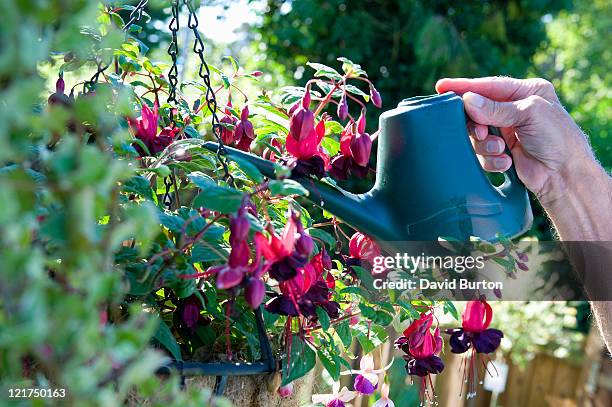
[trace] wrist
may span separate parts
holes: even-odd
[[[590,190],[597,187],[600,181],[607,179],[605,172],[590,152],[585,151],[582,157],[572,157],[563,167],[551,174],[544,186],[537,194],[538,199],[544,208],[554,207],[560,204],[562,205],[568,201],[576,198],[582,196]]]

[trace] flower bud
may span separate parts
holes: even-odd
[[[230,231],[231,233],[230,238],[232,242],[237,242],[245,240],[248,236],[249,231],[250,227],[250,223],[247,217],[243,214],[239,214],[239,215],[231,217],[230,222]]]
[[[282,399],[283,398],[289,397],[293,394],[294,388],[293,382],[291,382],[287,384],[283,386],[282,386],[278,389],[278,393]]]
[[[250,75],[255,77],[259,77],[263,75],[263,72],[261,71],[252,71]]]
[[[63,74],[60,73],[59,77],[56,82],[56,93],[63,94],[64,94],[65,90],[65,83],[63,78]]]
[[[247,240],[241,240],[237,241],[231,241],[232,248],[228,263],[230,267],[239,267],[246,266],[250,258],[250,252]]]
[[[248,120],[249,113],[248,106],[245,106],[241,113],[241,118],[235,128],[235,132],[234,139],[239,142],[245,137],[251,140],[255,138],[254,129],[252,123]]]
[[[247,283],[245,290],[245,298],[250,307],[253,309],[257,308],[262,302],[265,294],[265,283],[261,279],[257,278],[250,278]]]
[[[380,108],[382,105],[382,100],[380,94],[374,86],[370,83],[370,97],[372,102],[376,107]]]
[[[233,142],[235,134],[235,125],[238,120],[234,117],[226,110],[225,114],[220,120],[221,126],[221,137],[224,144],[230,144]]]
[[[290,118],[289,124],[290,130],[290,135],[297,141],[301,141],[307,138],[313,130],[314,126],[314,114],[307,108],[302,105],[296,109],[293,113]]]
[[[357,132],[358,134],[365,133],[366,124],[365,109],[362,109],[361,113],[357,121]]]
[[[217,273],[217,279],[216,284],[218,289],[228,289],[236,286],[242,282],[244,275],[243,271],[240,269],[226,266]]]
[[[324,268],[324,269],[329,270],[333,267],[331,258],[324,247],[321,250],[322,260],[322,264]]]
[[[367,133],[359,133],[352,138],[350,145],[351,155],[355,163],[360,166],[363,167],[367,166],[370,157],[372,145],[372,140]]]
[[[520,262],[520,260],[517,264],[518,268],[523,271],[529,271],[529,268],[526,263]]]
[[[311,254],[314,248],[314,243],[311,237],[307,233],[302,233],[296,242],[295,248],[298,253],[302,256],[307,257]]]
[[[525,263],[526,262],[528,261],[528,255],[524,252],[517,252],[517,256],[520,261]]]
[[[348,117],[348,105],[346,97],[346,96],[345,92],[342,96],[337,108],[337,114],[339,118],[343,121]]]

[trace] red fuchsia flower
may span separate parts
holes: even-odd
[[[192,295],[180,301],[177,307],[177,312],[180,318],[181,325],[192,333],[195,333],[196,326],[210,322],[200,314],[202,307],[201,301],[199,299],[196,295]]]
[[[55,92],[49,96],[48,101],[49,105],[58,105],[69,106],[73,102],[73,98],[65,94],[65,82],[63,78],[63,73],[60,73],[56,81]]]
[[[333,158],[330,165],[330,174],[335,178],[342,180],[346,180],[351,174],[359,178],[364,178],[368,172],[368,167],[369,157],[371,153],[371,137],[360,136],[358,140],[354,141],[358,134],[355,130],[356,124],[351,120],[342,131],[340,139],[340,153]],[[365,119],[362,119],[363,125],[365,127]]]
[[[290,114],[289,126],[290,130],[288,137],[293,138],[296,142],[300,142],[309,137],[314,126],[314,116],[313,112],[309,110],[311,99],[310,93],[307,88],[300,102],[292,107]]]
[[[477,360],[479,355],[483,365],[486,366],[486,362],[490,360],[488,354],[493,353],[498,348],[503,337],[503,332],[497,329],[489,328],[493,313],[491,307],[484,298],[479,300],[469,301],[466,306],[462,314],[462,327],[445,331],[451,335],[449,342],[452,352],[460,354],[468,352],[470,350],[468,366],[464,365],[464,369],[463,376],[469,384],[469,390],[467,394],[467,398],[475,397],[476,381],[478,378],[479,363]]]
[[[240,121],[236,124],[235,129],[234,138],[236,142],[236,148],[249,152],[252,141],[255,137],[254,129],[252,124],[249,119],[249,113],[248,106],[245,106],[242,111]]]
[[[352,138],[350,142],[350,152],[353,160],[358,166],[365,167],[368,165],[372,146],[372,140],[369,134],[365,133],[366,120],[365,117],[365,111],[362,110],[361,114],[357,122],[357,133]]]
[[[146,103],[143,103],[141,110],[141,116],[135,119],[131,118],[127,119],[130,128],[134,134],[134,136],[142,141],[148,149],[150,154],[156,154],[165,149],[174,139],[179,132],[178,128],[165,127],[158,137],[157,130],[159,117],[158,112],[158,106],[156,102],[152,110]],[[146,154],[138,145],[135,148],[142,157]]]
[[[292,176],[298,178],[309,175],[313,175],[319,178],[321,178],[329,168],[329,157],[322,149],[320,145],[325,135],[325,118],[318,122],[316,127],[312,128],[307,136],[300,141],[295,140],[290,133],[287,137],[285,146],[287,150],[295,159],[289,165],[293,165]]]
[[[226,106],[223,117],[219,120],[221,124],[221,137],[224,144],[229,145],[233,144],[236,124],[238,120],[231,112]],[[231,107],[231,104],[228,104],[228,107]]]
[[[250,224],[245,213],[246,209],[244,206],[239,209],[238,213],[230,218],[230,239],[231,251],[227,265],[210,268],[208,272],[217,274],[217,287],[220,289],[229,289],[237,286],[242,283],[248,271],[250,271],[249,263],[251,254],[247,239],[250,227]]]
[[[443,371],[444,367],[442,360],[438,356],[442,349],[443,343],[438,326],[432,332],[432,328],[434,317],[433,312],[420,313],[422,314],[419,319],[413,321],[411,324],[395,342],[395,347],[402,350],[405,354],[403,358],[407,361],[406,368],[407,373],[412,376],[417,376],[421,378],[420,395],[423,402],[432,402],[436,398],[430,374],[437,374]]]
[[[348,390],[346,386],[340,389],[340,383],[334,382],[332,386],[332,394],[316,394],[312,396],[312,402],[325,404],[325,407],[345,407],[348,402],[354,399],[357,395],[357,393]]]
[[[257,308],[262,302],[265,295],[265,283],[258,277],[249,277],[246,283],[245,294],[245,298],[250,307],[253,309]]]
[[[370,266],[374,265],[375,258],[381,256],[381,250],[377,243],[371,238],[359,232],[355,232],[351,237],[349,241],[349,257],[345,259],[350,272],[355,276],[354,271],[350,268],[353,266],[363,266],[365,262]]]
[[[390,399],[389,398],[389,386],[387,383],[383,383],[381,387],[381,398],[375,402],[372,406],[373,407],[395,407],[395,406],[394,402]]]
[[[294,385],[293,382],[291,382],[287,384],[278,388],[278,393],[281,398],[285,398],[290,397],[293,393],[294,389]]]

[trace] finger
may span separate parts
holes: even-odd
[[[488,133],[488,126],[475,123],[473,121],[469,120],[468,121],[467,125],[468,129],[468,132],[471,137],[477,140],[483,140],[487,137]]]
[[[488,136],[485,140],[479,141],[474,141],[474,148],[476,153],[480,155],[489,156],[495,156],[499,155],[503,153],[505,148],[505,144],[502,138],[495,136]]]
[[[469,117],[475,122],[482,125],[490,125],[498,127],[510,127],[520,125],[526,118],[524,110],[519,108],[514,102],[500,102],[492,100],[475,93],[468,92],[463,95],[465,109]]]
[[[507,171],[510,167],[512,163],[511,158],[506,154],[503,154],[495,156],[480,156],[479,160],[480,160],[485,170],[491,172],[503,172]]]
[[[542,97],[551,102],[559,102],[552,84],[544,79],[539,78],[523,79],[524,80],[507,77],[486,77],[473,79],[463,78],[444,78],[439,80],[435,86],[437,92],[442,93],[452,91],[462,96],[465,92],[473,92],[498,101],[513,101],[523,99],[532,95],[537,95]]]

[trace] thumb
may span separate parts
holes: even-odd
[[[466,92],[463,96],[464,105],[467,113],[474,122],[485,125],[489,125],[499,127],[510,127],[518,125],[523,121],[524,112],[518,108],[514,102],[500,102],[492,100],[478,94],[471,92]]]

